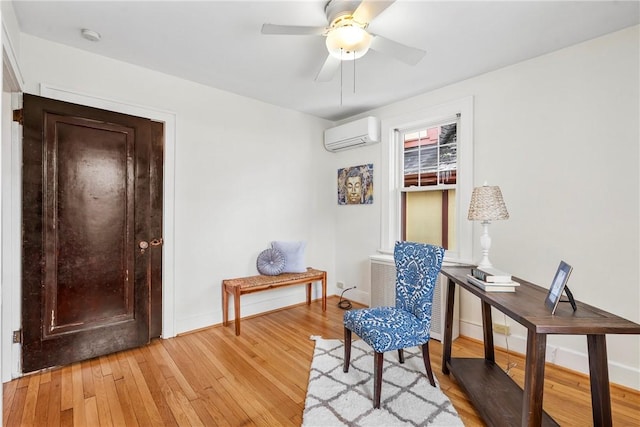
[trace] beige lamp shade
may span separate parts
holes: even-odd
[[[498,186],[488,186],[483,186],[474,188],[471,198],[468,214],[468,220],[486,221],[501,220],[505,220],[509,218],[509,214],[505,205],[501,191]]]

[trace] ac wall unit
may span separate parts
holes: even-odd
[[[386,255],[374,255],[370,257],[371,273],[371,307],[380,306],[395,306],[395,289],[396,275],[395,264],[392,256]],[[447,278],[440,274],[438,278],[434,292],[432,311],[431,332],[431,337],[442,342],[445,327],[446,293]],[[459,306],[458,299],[459,291],[455,295],[452,335],[452,339],[456,339],[459,335]]]
[[[325,148],[329,151],[334,152],[372,144],[380,142],[380,119],[370,116],[365,118],[361,119],[335,127],[324,130],[324,140]]]

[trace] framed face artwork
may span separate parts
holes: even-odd
[[[364,164],[364,165],[342,168],[338,169],[337,182],[337,187],[338,205],[365,204],[373,204],[373,164]]]

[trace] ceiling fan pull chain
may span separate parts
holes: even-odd
[[[342,57],[343,55],[343,49],[341,48],[340,68],[340,106],[344,105],[343,104],[343,64],[344,62]]]
[[[356,63],[355,50],[353,53],[354,58],[353,59],[353,92],[355,95],[356,91]]]

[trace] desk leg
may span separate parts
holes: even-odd
[[[527,346],[524,391],[523,397],[522,426],[540,426],[542,421],[543,391],[545,363],[546,341],[546,334],[539,334],[529,330],[527,340]]]
[[[223,281],[222,286],[222,299],[223,321],[223,326],[227,326],[228,324],[228,295],[225,283]]]
[[[238,286],[234,287],[234,308],[235,328],[235,335],[238,336],[240,335],[240,288],[241,287]]]
[[[327,281],[326,272],[324,272],[322,280],[322,308],[323,312],[326,311],[327,297]]]
[[[483,300],[482,305],[483,331],[484,344],[485,356],[485,360],[495,362],[494,347],[492,326],[492,322],[491,305]]]
[[[306,300],[308,307],[311,303],[312,285],[312,283],[311,282],[306,284]]]
[[[605,335],[587,335],[590,376],[590,380],[592,403],[593,421],[595,426],[612,426],[612,421],[611,404],[609,383],[607,359],[606,340]]]
[[[445,375],[449,374],[448,364],[451,360],[452,335],[453,329],[453,316],[455,297],[455,289],[456,285],[454,281],[448,278],[447,283],[447,297],[445,317],[445,327],[443,340],[442,361],[442,371]]]

